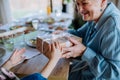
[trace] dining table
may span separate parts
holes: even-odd
[[[20,77],[22,77],[35,73],[40,73],[42,69],[46,66],[49,61],[49,60],[45,55],[40,52],[34,47],[32,47],[25,42],[24,41],[24,45],[23,43],[21,47],[21,44],[18,44],[18,42],[14,42],[17,44],[15,45],[14,43],[14,49],[12,50],[5,49],[7,48],[3,45],[5,44],[0,44],[0,48],[3,48],[5,50],[4,55],[2,59],[1,65],[2,64],[7,61],[12,54],[13,52],[16,48],[19,49],[23,48],[23,47],[26,48],[26,51],[24,55],[26,56],[26,57],[25,61],[20,63],[16,66],[11,69],[11,71],[12,71],[17,75]],[[60,59],[52,72],[49,77],[48,80],[67,80],[68,78],[69,71],[69,67],[70,61],[66,59],[62,59],[64,58]],[[27,37],[33,36],[37,34],[37,31],[33,32],[32,32],[26,35],[23,35]],[[18,37],[16,38],[18,39],[14,38],[15,41],[17,41],[22,40],[17,38],[21,37],[20,38],[22,37],[20,36]]]
[[[12,54],[13,52],[16,48],[19,49],[25,47],[26,49],[26,51],[24,55],[26,56],[26,57],[25,61],[20,63],[16,66],[11,69],[11,71],[13,71],[17,76],[22,77],[35,73],[40,73],[42,69],[46,66],[49,61],[49,59],[42,53],[38,50],[37,51],[36,47],[32,46],[28,43],[26,42],[30,39],[31,39],[35,38],[39,33],[40,35],[40,30],[37,30],[33,31],[29,32],[31,33],[20,35],[19,37],[15,37],[13,38],[14,44],[14,48],[11,50],[6,49],[5,45],[2,43],[0,43],[0,48],[4,49],[4,54],[2,58],[2,61],[0,63],[1,65],[5,63],[9,58]],[[58,62],[57,64],[48,78],[48,80],[67,80],[68,78],[69,71],[70,61],[67,59],[61,58]],[[12,33],[12,31],[10,32],[9,31],[10,24],[6,24],[8,25],[3,25],[5,26],[1,28],[3,29],[7,29],[5,30],[9,32],[9,33],[6,33],[8,34],[10,33],[11,35]],[[68,24],[66,24],[63,22],[62,21],[62,25],[65,24],[66,26],[70,25],[71,21],[68,20]],[[49,32],[52,30],[47,30],[49,29],[45,30],[45,32]],[[25,28],[21,29],[21,32],[23,29],[23,32]],[[0,38],[2,36],[1,32],[0,34]],[[57,24],[61,25],[60,24],[60,23],[57,22]],[[22,42],[22,45],[18,43]]]

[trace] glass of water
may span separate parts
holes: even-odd
[[[10,36],[6,36],[2,38],[5,49],[10,51],[14,50],[14,44],[13,35],[8,35]]]
[[[16,48],[20,48],[25,46],[25,41],[24,43],[25,39],[25,35],[24,32],[19,32],[15,34],[14,34],[13,38],[14,36],[14,45]]]

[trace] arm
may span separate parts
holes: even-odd
[[[59,60],[60,59],[51,59],[42,71],[41,74],[43,76],[46,78],[48,78],[48,77],[56,65]]]
[[[120,46],[119,48],[120,44],[119,46],[120,42],[120,37],[119,37],[120,35],[116,34],[112,34],[117,32],[113,30],[113,31],[106,34],[103,39],[101,43],[101,44],[100,48],[101,52],[96,52],[92,50],[92,49],[88,47],[82,57],[82,59],[87,61],[88,62],[92,73],[96,76],[102,77],[104,79],[111,79],[115,80],[120,79]],[[119,31],[118,33],[120,33]]]
[[[77,30],[71,29],[67,30],[68,33],[78,36],[84,38],[89,27],[89,25],[92,25],[90,24],[92,23],[88,22],[86,23],[78,29]],[[60,30],[56,30],[58,31],[53,32],[53,34],[58,34],[64,32]]]
[[[84,38],[88,29],[89,26],[87,26],[91,24],[88,22],[86,23],[78,29],[76,30],[68,30],[68,32],[74,35]]]
[[[111,18],[110,18],[105,22],[106,26],[105,24],[104,27],[102,26],[100,27],[103,27],[103,30],[100,32],[102,32],[99,36],[99,38],[97,42],[98,49],[97,51],[95,50],[94,51],[92,47],[88,47],[82,57],[82,59],[86,60],[89,64],[91,71],[94,75],[98,77],[98,76],[104,79],[109,79],[116,80],[120,79],[120,28],[119,30],[120,25],[119,27],[120,24],[117,23],[117,17],[116,15],[116,21],[115,20],[115,19]],[[96,48],[94,47],[96,50],[97,46]]]
[[[51,54],[51,55],[49,59],[49,62],[48,63],[42,71],[41,73],[45,78],[49,78],[48,77],[54,68],[61,57],[62,53],[62,49],[59,44],[58,42],[54,42],[51,46],[51,49],[48,50],[50,51],[46,52]]]

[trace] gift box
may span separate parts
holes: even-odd
[[[60,46],[65,47],[69,47],[73,45],[67,38],[67,37],[71,37],[75,39],[80,42],[83,40],[81,38],[76,36],[69,33],[63,32],[64,33],[54,34],[50,34],[43,36],[39,36],[37,37],[37,41],[36,48],[47,57],[49,57],[50,53],[49,54],[45,53],[49,50],[50,43],[51,45],[53,40],[56,41],[57,40],[60,44]]]

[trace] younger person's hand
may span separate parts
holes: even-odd
[[[17,49],[15,50],[9,59],[3,66],[5,68],[9,70],[11,68],[19,64],[25,60],[25,56],[23,56],[24,52],[25,52],[25,48],[23,48],[19,50]]]
[[[54,58],[59,59],[60,59],[62,55],[63,52],[62,47],[61,47],[59,42],[57,41],[53,41],[51,45],[49,47],[49,51],[45,54],[49,54],[48,57],[50,60],[52,59],[56,59]]]
[[[50,59],[49,60],[47,64],[41,72],[41,75],[45,77],[45,78],[49,78],[48,77],[58,62],[61,57],[62,53],[63,52],[59,42],[57,41],[53,41],[53,42],[49,47],[49,49],[46,54],[48,54],[48,56],[46,56]]]
[[[23,48],[19,50],[17,49],[15,50],[9,60],[13,65],[16,65],[24,61],[25,60],[25,56],[23,56],[24,53],[26,49],[24,48]]]

